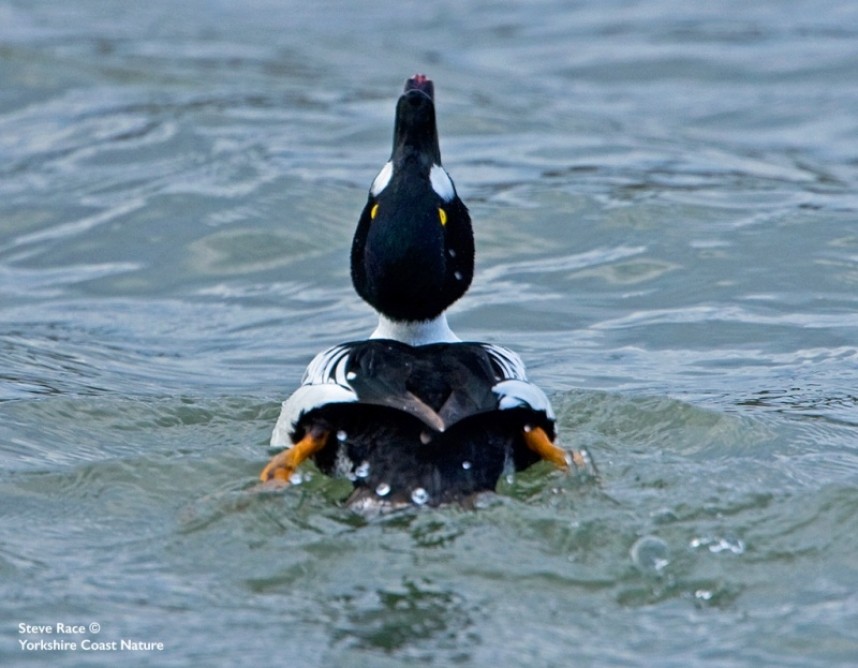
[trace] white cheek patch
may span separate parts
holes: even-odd
[[[388,185],[393,175],[393,163],[389,160],[376,176],[371,185],[370,192],[373,197],[377,197]]]
[[[443,201],[448,202],[452,201],[456,194],[454,186],[448,174],[440,165],[434,164],[430,171],[430,180],[432,187],[435,192]]]

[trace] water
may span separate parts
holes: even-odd
[[[646,2],[433,3],[229,2],[6,2],[0,6],[0,659],[2,665],[114,665],[118,657],[136,665],[352,665],[846,666],[858,663],[858,393],[858,231],[858,7],[846,2]],[[602,483],[583,483],[541,466],[516,477],[474,511],[426,508],[369,519],[340,508],[344,486],[308,469],[285,495],[252,492],[278,408],[315,352],[332,343],[367,335],[375,321],[349,285],[347,259],[353,228],[372,178],[388,156],[394,100],[405,77],[423,70],[435,79],[445,164],[474,214],[479,264],[473,289],[451,312],[452,327],[467,338],[501,342],[519,351],[555,404],[563,443],[591,449]],[[163,650],[21,650],[19,641],[163,642]],[[54,630],[20,633],[19,624],[52,625]],[[56,633],[57,623],[84,625],[83,632]]]

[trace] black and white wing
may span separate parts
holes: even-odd
[[[272,434],[271,446],[289,446],[303,416],[311,411],[332,404],[359,403],[393,408],[410,414],[437,432],[443,432],[459,421],[478,414],[515,409],[525,409],[540,413],[553,423],[554,414],[545,393],[527,380],[525,368],[519,356],[509,349],[491,344],[467,343],[445,343],[414,347],[394,341],[370,340],[337,345],[317,355],[307,368],[301,385],[282,405],[281,413]]]
[[[349,383],[350,377],[347,368],[351,347],[347,345],[338,345],[317,354],[306,369],[301,385],[282,405],[281,412],[270,439],[270,445],[274,447],[285,447],[291,445],[291,437],[303,415],[312,410],[333,403],[350,403],[358,401],[358,395]]]
[[[498,410],[506,410],[516,408],[526,408],[539,412],[544,412],[548,419],[554,420],[555,416],[549,400],[541,389],[527,380],[525,366],[518,354],[504,347],[491,344],[484,344],[484,348],[488,354],[496,373],[497,382],[492,388],[493,393],[498,397]]]

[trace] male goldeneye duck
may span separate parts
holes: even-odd
[[[555,444],[554,415],[546,395],[526,378],[524,365],[517,354],[498,345],[460,341],[448,326],[445,310],[467,291],[474,272],[474,240],[469,213],[441,162],[432,81],[421,74],[409,79],[397,104],[392,155],[373,181],[355,233],[351,254],[351,275],[356,292],[379,313],[379,324],[369,339],[341,344],[317,354],[308,367],[300,387],[285,401],[271,438],[271,446],[289,447],[271,460],[259,476],[263,482],[288,483],[304,459],[313,458],[322,473],[349,478],[355,487],[347,503],[354,506],[465,503],[481,492],[494,490],[502,474],[524,469],[543,459],[564,470],[589,468],[587,453],[568,452]]]

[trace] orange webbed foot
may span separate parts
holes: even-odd
[[[328,439],[329,431],[317,426],[310,428],[304,437],[290,448],[274,456],[265,467],[259,477],[262,482],[274,486],[284,486],[289,484],[293,475],[300,464],[324,447]]]
[[[592,468],[588,454],[584,451],[567,451],[552,442],[542,428],[526,426],[523,431],[524,440],[526,445],[543,459],[550,462],[562,470],[568,472],[573,468],[577,471],[585,471]]]

